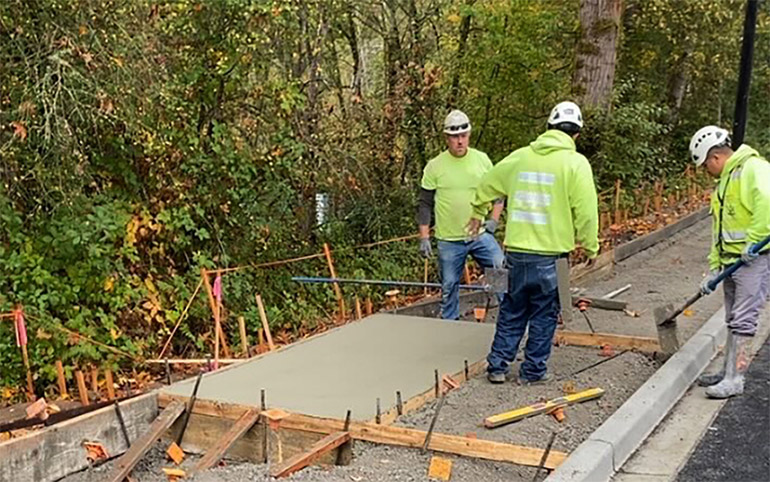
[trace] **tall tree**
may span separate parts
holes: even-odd
[[[584,106],[605,109],[610,105],[615,74],[618,44],[621,28],[621,17],[623,6],[623,0],[581,0],[579,13],[580,25],[580,36],[576,53],[576,66],[573,81],[573,90]]]

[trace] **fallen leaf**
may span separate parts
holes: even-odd
[[[695,314],[694,310],[690,309],[687,309],[683,311],[683,315],[687,317],[691,317]]]
[[[14,130],[14,135],[18,137],[23,141],[25,141],[27,137],[27,129],[23,121],[14,121],[10,123]]]

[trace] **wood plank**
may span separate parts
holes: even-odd
[[[570,270],[568,258],[559,258],[556,262],[558,289],[558,294],[560,303],[562,319],[564,323],[570,323],[572,320],[572,306],[575,304],[571,302],[570,293]]]
[[[0,480],[19,482],[49,482],[56,481],[90,466],[81,442],[85,440],[99,441],[111,456],[118,456],[128,448],[121,432],[117,427],[118,423],[114,407],[108,406],[103,408],[57,424],[53,426],[30,432],[26,435],[0,443]],[[132,440],[136,439],[150,424],[157,414],[157,394],[151,393],[125,401],[121,405],[127,428]]]
[[[260,416],[259,409],[252,409],[245,412],[231,427],[206,453],[195,466],[191,473],[195,473],[206,470],[216,465],[224,456],[228,449],[247,431],[256,423]]]
[[[542,449],[477,439],[472,439],[462,436],[434,433],[429,448],[435,451],[464,456],[531,466],[538,466],[544,453]],[[368,422],[352,422],[349,431],[353,439],[376,443],[417,448],[422,448],[427,432],[419,430],[375,424]],[[309,433],[328,434],[344,430],[344,420],[322,418],[298,414],[291,414],[280,422],[280,431],[293,431]],[[253,407],[236,404],[198,400],[193,410],[196,413],[218,417],[236,419],[240,417],[244,411]],[[567,455],[563,452],[551,451],[544,467],[551,469],[555,468],[565,460]],[[160,405],[164,406],[177,401],[184,401],[187,397],[162,393],[158,397]]]
[[[130,473],[134,467],[144,455],[151,447],[185,410],[185,404],[181,402],[172,402],[160,414],[153,422],[147,431],[138,439],[133,443],[129,449],[118,460],[106,479],[112,482],[122,482]]]
[[[662,351],[656,338],[621,335],[606,333],[595,333],[558,330],[555,335],[554,340],[554,344],[559,345],[563,344],[577,346],[591,346],[600,347],[608,343],[612,348],[631,349],[650,354]]]
[[[309,448],[307,452],[300,454],[288,459],[284,463],[277,466],[271,470],[271,476],[277,478],[286,477],[304,468],[313,463],[325,454],[330,452],[347,442],[351,439],[349,432],[336,432],[326,436]]]
[[[580,296],[572,296],[571,298],[573,307],[580,299],[587,299],[590,303],[589,307],[607,310],[622,311],[627,308],[628,303],[624,301],[596,297]]]
[[[615,248],[615,261],[619,262],[628,258],[656,244],[669,238],[675,234],[690,227],[709,216],[709,208],[705,207],[693,213],[692,213],[665,227],[621,245]]]

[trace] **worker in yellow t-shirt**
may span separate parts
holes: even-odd
[[[454,110],[447,115],[444,124],[444,133],[447,149],[427,163],[422,178],[417,217],[420,236],[420,252],[428,259],[432,254],[429,230],[431,215],[435,216],[435,237],[437,241],[439,265],[442,285],[441,317],[450,320],[459,320],[459,286],[467,256],[471,255],[476,262],[483,267],[502,268],[504,257],[502,251],[493,236],[503,205],[502,201],[494,203],[489,219],[485,222],[483,234],[477,236],[468,234],[466,227],[472,215],[471,202],[474,198],[476,187],[484,174],[493,167],[486,153],[469,147],[471,125],[468,116],[459,110]]]

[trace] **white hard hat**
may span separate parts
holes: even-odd
[[[727,130],[716,126],[711,125],[702,128],[695,133],[690,142],[689,149],[692,160],[697,168],[704,163],[711,148],[722,145],[730,144],[730,138]]]
[[[560,103],[553,108],[550,114],[547,124],[550,125],[555,125],[566,122],[576,124],[579,128],[583,128],[583,120],[581,111],[577,104],[570,101],[566,101]]]
[[[471,130],[470,120],[466,114],[459,110],[452,110],[446,117],[444,123],[444,128],[443,132],[446,134],[453,135],[462,134]]]

